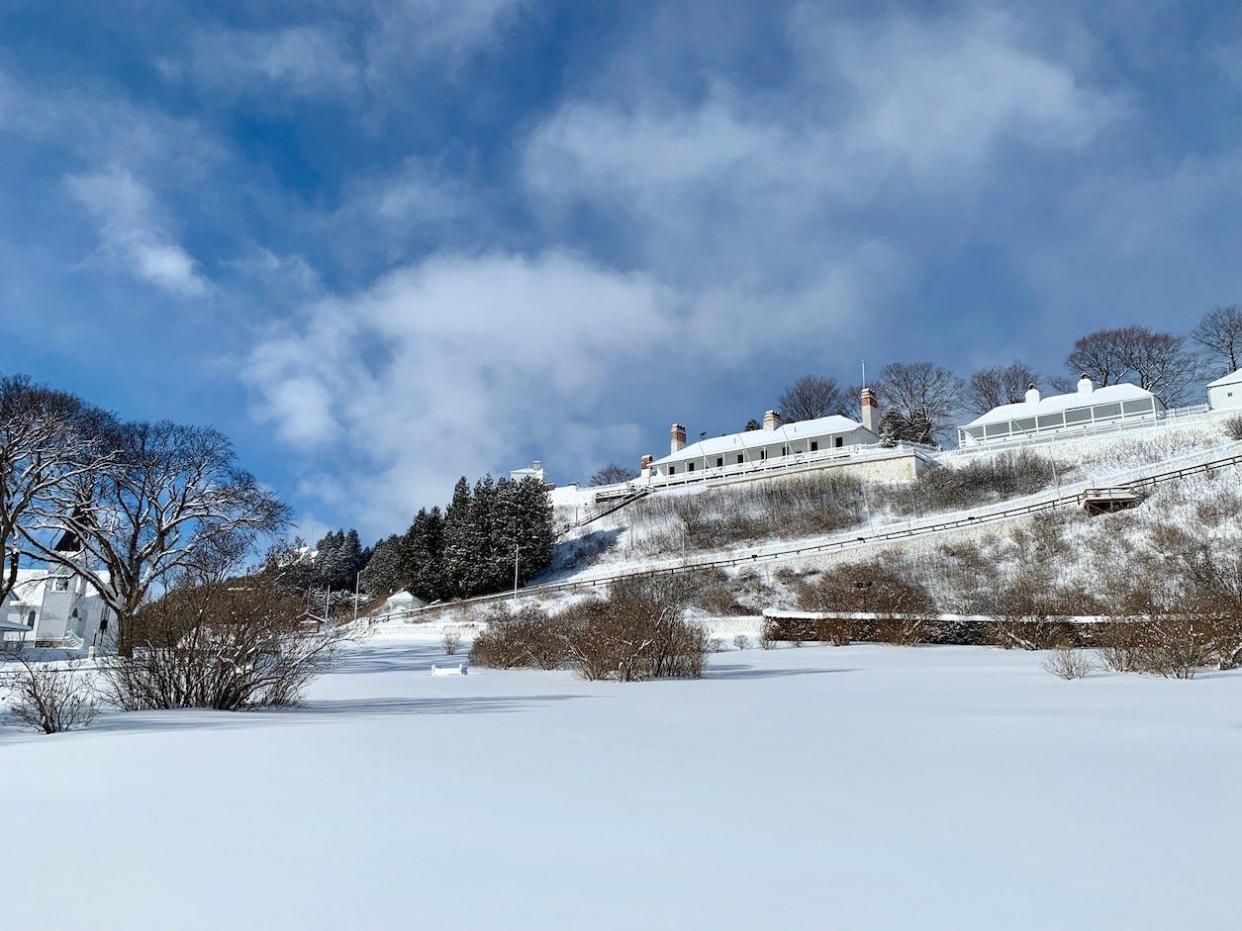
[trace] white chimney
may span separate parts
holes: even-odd
[[[878,402],[876,394],[871,388],[862,388],[860,397],[861,417],[862,426],[869,431],[878,435]]]
[[[1077,384],[1077,390],[1079,394],[1089,394],[1093,392],[1093,383],[1090,377],[1084,372]]]
[[[773,431],[780,427],[782,423],[781,416],[775,411],[769,410],[764,412],[763,425],[763,429],[767,431]]]
[[[1029,384],[1025,394],[1025,403],[1033,405],[1038,403],[1040,400],[1040,393],[1037,387],[1033,384]]]
[[[670,447],[671,453],[677,453],[686,447],[686,429],[683,425],[674,423],[670,431]]]

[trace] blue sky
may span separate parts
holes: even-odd
[[[418,0],[366,3],[9,3],[0,6],[0,372],[24,371],[128,415],[216,425],[234,438],[246,465],[293,503],[309,536],[327,525],[356,525],[370,536],[402,528],[415,507],[446,500],[456,475],[504,471],[542,457],[555,480],[582,479],[600,464],[664,450],[671,420],[710,434],[739,429],[795,377],[812,371],[855,382],[858,364],[930,358],[962,373],[1017,357],[1056,373],[1073,338],[1099,326],[1136,322],[1184,333],[1212,306],[1242,300],[1242,15],[1238,3],[940,3],[534,2],[530,0]]]

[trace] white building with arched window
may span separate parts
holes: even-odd
[[[102,599],[84,577],[65,567],[19,568],[17,585],[0,606],[0,626],[5,644],[43,644],[86,648],[92,646],[100,646],[109,641],[114,632],[109,621],[110,616]]]

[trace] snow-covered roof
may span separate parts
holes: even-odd
[[[1221,387],[1234,384],[1242,384],[1242,368],[1211,382],[1206,386],[1209,388]]]
[[[1153,397],[1151,393],[1133,384],[1123,383],[1086,391],[1081,390],[1065,394],[1048,396],[1033,402],[1026,401],[999,406],[963,426],[972,427],[1061,413],[1069,410],[1113,403],[1149,399]]]
[[[391,595],[386,599],[386,603],[391,606],[424,606],[426,602],[409,592],[402,590]]]
[[[772,430],[761,429],[705,439],[685,447],[681,450],[654,461],[656,465],[667,462],[676,462],[703,456],[715,455],[724,452],[735,452],[787,443],[796,440],[850,432],[860,428],[861,424],[845,416],[833,415],[827,417],[789,423]]]

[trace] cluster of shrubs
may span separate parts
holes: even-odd
[[[638,541],[634,546],[638,555],[663,555],[708,549],[755,540],[789,538],[837,532],[864,524],[871,510],[887,510],[902,517],[977,506],[1037,492],[1053,485],[1058,477],[1057,467],[1052,460],[1023,449],[956,467],[930,469],[914,482],[878,486],[868,493],[859,479],[841,472],[826,471],[686,494],[654,495],[631,506],[627,516]]]
[[[621,581],[613,585],[608,598],[581,602],[553,615],[533,606],[512,614],[503,608],[496,608],[489,617],[487,629],[475,639],[470,656],[473,664],[496,668],[571,668],[587,680],[613,679],[625,682],[659,678],[700,678],[707,654],[713,647],[706,627],[682,618],[693,592],[693,584],[686,576],[665,574]]]
[[[899,515],[919,515],[929,512],[963,509],[1036,493],[1054,484],[1058,478],[1057,467],[1053,460],[1027,450],[1004,453],[988,460],[974,460],[962,466],[931,469],[923,473],[916,482],[888,487],[884,493],[884,500]]]
[[[283,586],[261,576],[221,583],[190,585],[174,589],[141,610],[130,622],[129,646],[119,654],[100,659],[95,670],[78,661],[59,668],[44,663],[12,662],[0,675],[0,684],[11,696],[10,712],[19,723],[47,733],[89,726],[103,703],[124,711],[184,708],[206,708],[229,711],[296,705],[306,684],[329,664],[339,643],[352,635],[347,628],[306,623],[300,598]]]

